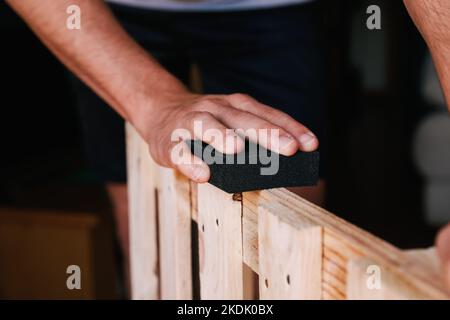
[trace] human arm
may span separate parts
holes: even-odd
[[[407,9],[430,49],[447,103],[448,107],[450,111],[450,1],[446,0],[404,0]],[[450,224],[440,231],[436,240],[436,244],[439,255],[441,259],[444,273],[444,279],[450,289]]]
[[[226,131],[227,128],[236,129],[280,129],[280,135],[286,138],[270,145],[268,141],[257,141],[288,156],[299,150],[311,151],[317,148],[318,141],[307,128],[285,114],[273,108],[261,104],[250,97],[241,94],[227,95],[199,95],[191,93],[184,85],[168,72],[148,53],[137,44],[125,31],[116,20],[103,0],[7,0],[8,4],[19,14],[54,54],[73,72],[88,85],[126,120],[131,122],[148,144],[153,158],[161,165],[177,168],[188,177],[199,182],[207,181],[209,177],[209,169],[204,163],[196,164],[174,163],[170,153],[175,145],[185,145],[171,140],[172,134],[177,129],[187,129],[196,139],[193,129],[194,121],[201,121],[204,128],[214,128],[222,132],[226,140],[209,141],[217,150],[229,153],[239,151],[243,146],[242,139]],[[81,8],[81,30],[67,30],[66,25],[67,14],[66,10],[69,5],[76,5]]]

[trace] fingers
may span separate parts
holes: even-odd
[[[442,262],[443,270],[444,274],[444,278],[449,289],[450,287],[450,224],[443,228],[439,233],[436,239],[436,245],[439,256]]]
[[[200,159],[192,154],[187,144],[183,140],[175,145],[172,149],[171,154],[171,160],[174,167],[187,177],[193,181],[199,183],[204,183],[209,181],[210,175],[210,171],[208,166]]]
[[[233,129],[227,127],[218,120],[209,112],[191,112],[185,120],[185,127],[189,129],[191,133],[195,138],[203,141],[209,144],[221,153],[229,154],[238,153],[244,149],[245,143],[243,139],[237,135]]]
[[[219,113],[220,120],[229,127],[238,128],[241,134],[248,138],[251,141],[257,143],[263,147],[284,155],[289,156],[295,154],[299,147],[299,145],[295,138],[284,129],[251,113],[230,107],[224,107],[223,111]]]
[[[246,141],[235,132],[243,129],[244,136],[268,149],[287,156],[295,154],[298,149],[305,151],[314,151],[318,145],[318,140],[310,130],[284,113],[268,106],[264,105],[245,95],[236,94],[228,96],[205,96],[197,98],[185,105],[181,105],[166,118],[164,123],[152,129],[153,134],[149,145],[151,153],[156,161],[161,165],[175,168],[195,182],[207,182],[210,177],[210,171],[208,166],[198,158],[191,154],[190,149],[185,142],[186,140],[197,139],[209,144],[218,151],[225,154],[239,153],[244,149]]]
[[[241,110],[249,112],[275,125],[284,129],[294,137],[298,143],[300,150],[307,152],[313,151],[317,149],[319,145],[319,142],[316,136],[306,127],[285,113],[276,109],[260,103],[251,97],[243,94],[233,94],[226,97],[233,107]]]
[[[226,154],[237,153],[243,150],[245,146],[244,140],[232,130],[226,127],[209,112],[198,111],[187,113],[181,121],[182,127],[173,131],[171,137],[171,143],[168,143],[167,153],[162,158],[162,162],[167,163],[167,154],[170,159],[169,162],[171,166],[177,169],[186,176],[195,182],[201,183],[209,181],[210,175],[210,171],[208,166],[199,158],[193,155],[185,141],[193,138],[204,141],[220,152]]]

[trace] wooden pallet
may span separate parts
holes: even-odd
[[[238,194],[228,194],[209,184],[196,185],[170,169],[160,167],[152,161],[146,144],[131,126],[127,124],[128,173],[129,185],[132,298],[137,299],[192,299],[195,279],[199,278],[200,294],[201,299],[240,299],[249,298],[272,299],[448,299],[449,295],[442,282],[434,249],[403,251],[384,241],[295,195],[284,189],[276,189]],[[198,261],[193,249],[192,236],[192,225],[198,229]],[[199,262],[199,277],[193,277],[192,262]]]

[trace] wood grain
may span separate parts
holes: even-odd
[[[161,299],[192,299],[192,271],[191,248],[191,219],[190,186],[190,181],[173,170],[165,168],[159,168],[158,200],[159,249],[160,271],[160,288]]]
[[[392,273],[388,266],[382,265],[377,265],[368,258],[363,257],[349,261],[347,287],[347,295],[348,299],[370,300],[406,300],[429,299],[431,298],[411,286],[407,276],[401,278]],[[439,272],[439,261],[434,247],[428,249],[418,249],[405,251],[405,255],[411,258],[411,262],[415,260],[415,265],[422,265],[426,267],[429,272]],[[367,269],[371,266],[376,266],[380,273],[380,286],[374,288],[373,283],[374,275],[373,270]]]
[[[407,253],[284,189],[277,189],[249,192],[236,196],[224,192],[211,185],[205,184],[198,185],[178,179],[172,171],[162,171],[156,167],[148,154],[146,145],[133,129],[127,126],[130,205],[130,225],[133,298],[158,298],[158,257],[156,219],[156,202],[160,201],[160,229],[165,229],[160,239],[162,278],[162,292],[164,297],[189,297],[189,280],[176,280],[188,278],[191,257],[190,242],[187,237],[190,218],[197,222],[199,244],[201,299],[240,299],[244,296],[243,271],[243,262],[263,280],[267,279],[278,284],[270,290],[261,289],[261,297],[307,298],[304,290],[295,286],[302,283],[294,276],[303,274],[303,269],[311,269],[321,288],[309,287],[315,299],[319,291],[322,299],[366,298],[370,296],[360,289],[369,264],[380,265],[384,278],[383,283],[388,292],[376,294],[375,298],[449,299],[435,261],[431,263],[429,254],[423,252]],[[305,252],[313,258],[315,264],[305,267],[301,252]],[[274,261],[287,259],[287,264],[269,264],[270,258]],[[260,208],[276,208],[275,212],[271,209],[259,215]],[[155,198],[155,188],[159,188],[160,196]],[[298,252],[293,243],[300,243]],[[287,281],[286,274],[295,275]],[[189,265],[185,270],[179,265]],[[315,261],[320,254],[320,262]],[[284,276],[285,283],[279,280]],[[162,215],[163,210],[170,213]],[[316,237],[320,233],[320,242]],[[286,287],[288,281],[292,286]]]
[[[202,299],[243,299],[243,272],[242,249],[242,222],[241,217],[242,213],[241,209],[242,203],[234,200],[232,195],[224,192],[214,186],[207,184],[200,184],[198,187],[198,222],[200,269],[200,290]]]
[[[322,265],[322,228],[305,219],[300,219],[291,211],[281,206],[276,205],[263,206],[259,207],[259,226],[258,230],[259,236],[259,278],[260,298],[265,299],[321,299]]]
[[[157,232],[157,206],[156,193],[157,177],[158,173],[155,164],[151,158],[146,144],[132,126],[127,124],[126,129],[127,151],[129,209],[130,251],[131,295],[133,299],[159,299],[158,259]]]
[[[389,266],[385,265],[379,265],[364,256],[359,258],[348,261],[347,298],[351,300],[419,300],[428,299],[432,298],[417,289],[411,284],[407,275],[404,277],[399,277],[390,270]],[[438,271],[437,257],[434,249],[429,249],[425,250],[414,250],[404,252],[413,259],[422,260],[423,264],[428,266],[429,270]],[[374,286],[374,281],[379,281],[379,286]]]
[[[417,296],[434,299],[449,299],[448,295],[441,279],[439,271],[431,269],[421,261],[406,254],[392,245],[382,240],[313,204],[299,197],[284,189],[273,189],[254,192],[243,193],[243,250],[244,260],[255,272],[259,273],[258,248],[258,207],[263,205],[278,204],[291,211],[301,219],[307,218],[312,222],[323,227],[323,273],[322,290],[324,299],[346,299],[347,264],[349,260],[364,256],[374,263],[387,267],[394,278],[398,278],[414,291]]]

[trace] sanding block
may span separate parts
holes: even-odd
[[[207,163],[210,169],[211,176],[209,182],[213,185],[228,193],[239,193],[241,192],[284,187],[312,186],[317,184],[319,177],[319,152],[298,152],[294,155],[289,157],[275,153],[249,141],[246,141],[246,145],[244,150],[237,154],[223,154],[214,149],[211,145],[204,143],[199,140],[191,140],[187,142],[190,147],[193,154]]]

